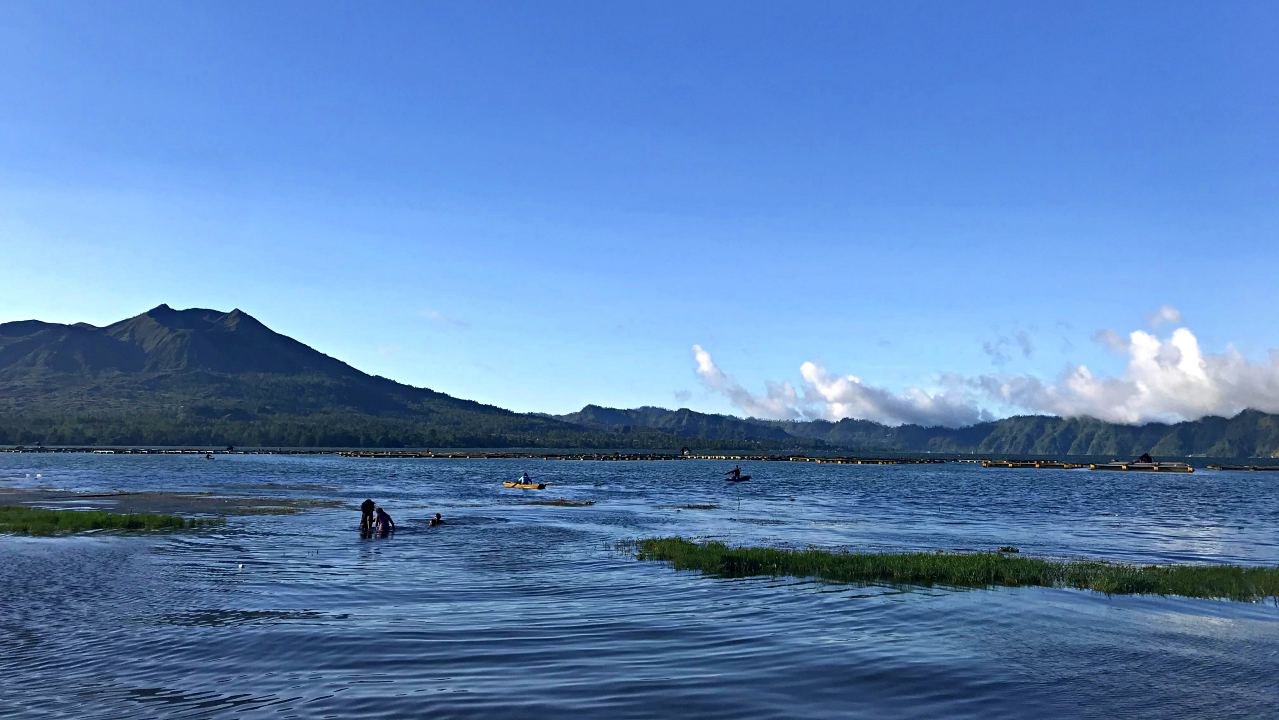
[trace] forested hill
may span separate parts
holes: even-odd
[[[623,410],[588,406],[577,412],[560,418],[598,429],[635,431],[654,428],[682,436],[719,440],[733,438],[774,438],[777,431],[794,438],[818,442],[824,447],[860,451],[959,453],[1060,456],[1077,455],[1136,457],[1145,452],[1164,457],[1206,456],[1213,457],[1279,457],[1279,416],[1250,410],[1231,418],[1207,417],[1196,421],[1171,424],[1120,425],[1089,418],[1064,418],[1048,416],[1019,416],[957,429],[911,425],[892,427],[869,421],[852,419],[837,421],[771,421],[698,413],[685,409],[671,411],[654,408]]]
[[[1229,419],[1213,417],[1178,424],[1116,425],[1086,418],[1018,417],[956,429],[909,425],[891,427],[864,420],[782,422],[650,407],[622,410],[590,405],[570,415],[522,414],[369,375],[269,328],[242,311],[176,310],[165,305],[105,327],[24,321],[0,324],[0,445],[202,445],[321,447],[508,447],[692,449],[737,449],[763,451],[927,452],[1134,457],[1146,451],[1158,456],[1279,457],[1279,417],[1249,410]]]
[[[320,446],[398,447],[617,444],[612,435],[544,416],[521,414],[370,375],[274,331],[242,311],[178,310],[162,305],[140,315],[105,327],[25,321],[0,324],[0,444],[26,444]],[[672,444],[672,438],[638,433],[632,440]]]

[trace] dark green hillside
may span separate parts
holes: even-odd
[[[1176,424],[1118,425],[1088,418],[1022,416],[960,428],[885,425],[865,420],[772,421],[652,407],[617,409],[589,405],[570,415],[521,414],[367,374],[274,331],[242,311],[178,310],[162,305],[140,315],[105,327],[25,321],[0,324],[0,444],[93,445],[182,445],[422,447],[528,447],[744,449],[773,452],[830,450],[846,452],[961,453],[1062,456],[1075,455],[1134,457],[1148,451],[1158,456],[1279,457],[1279,417],[1255,411]]]
[[[788,434],[785,429],[762,422],[729,416],[700,413],[688,409],[670,410],[653,407],[646,407],[624,410],[587,405],[581,411],[557,417],[565,422],[606,431],[628,433],[640,429],[654,430],[682,437],[712,440],[767,441],[795,444],[799,436]]]
[[[520,414],[366,374],[270,329],[242,311],[178,310],[163,306],[104,328],[25,321],[0,325],[0,444],[121,444],[352,445],[387,446],[565,444],[612,440],[551,418]],[[656,433],[644,432],[638,438],[650,439]]]
[[[1279,456],[1279,417],[1249,409],[1232,418],[1211,417],[1175,424],[1151,423],[1136,426],[1120,425],[1090,418],[1064,418],[1048,416],[1018,416],[961,428],[925,427],[916,425],[888,426],[865,420],[772,421],[647,408],[620,410],[588,406],[580,412],[560,417],[591,427],[608,428],[627,421],[629,429],[658,428],[685,438],[741,438],[765,430],[780,432],[814,447],[860,452],[950,453],[1052,456],[1088,455],[1127,458],[1150,452],[1158,456],[1263,457]]]

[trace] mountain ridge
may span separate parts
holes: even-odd
[[[1248,409],[1233,417],[1127,426],[1091,419],[1035,415],[1017,416],[960,428],[885,425],[864,419],[793,421],[766,420],[650,406],[622,409],[591,405],[564,415],[516,412],[371,375],[270,328],[239,308],[226,312],[202,308],[179,310],[163,304],[135,316],[104,326],[24,320],[0,324],[0,444],[223,444],[267,446],[681,448],[822,451],[1134,456],[1147,451],[1163,456],[1279,457],[1279,416]]]

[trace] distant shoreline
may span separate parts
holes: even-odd
[[[28,447],[0,447],[0,453],[19,454],[168,455],[207,456],[264,455],[315,455],[370,459],[520,459],[562,461],[674,461],[703,460],[727,462],[796,462],[845,465],[927,465],[951,463],[1003,463],[1042,464],[1044,469],[1085,469],[1089,463],[1132,462],[1121,457],[1068,455],[1052,456],[942,453],[932,454],[908,453],[881,453],[854,455],[832,453],[823,455],[774,453],[722,452],[709,453],[662,451],[601,451],[528,449],[524,450],[460,449],[306,448],[249,448],[223,449],[180,447],[98,447],[92,446]],[[1235,458],[1176,457],[1165,459],[1187,464],[1197,469],[1224,470],[1279,471],[1279,460],[1272,458]],[[1069,466],[1065,468],[1052,467],[1063,464]],[[992,472],[1003,470],[996,466]]]

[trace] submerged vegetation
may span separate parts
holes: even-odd
[[[1202,566],[1198,565],[1137,566],[1095,561],[1058,561],[988,553],[897,553],[887,554],[729,547],[721,543],[695,543],[678,537],[641,540],[637,546],[639,560],[665,561],[682,570],[697,570],[722,577],[769,576],[811,577],[843,582],[957,586],[962,587],[1026,586],[1081,588],[1109,594],[1150,594],[1252,601],[1272,599],[1279,603],[1279,567]]]
[[[12,533],[45,536],[97,530],[148,531],[179,530],[220,524],[223,520],[216,518],[185,518],[173,515],[143,513],[139,514],[126,514],[101,511],[55,510],[24,507],[0,507],[0,533]]]

